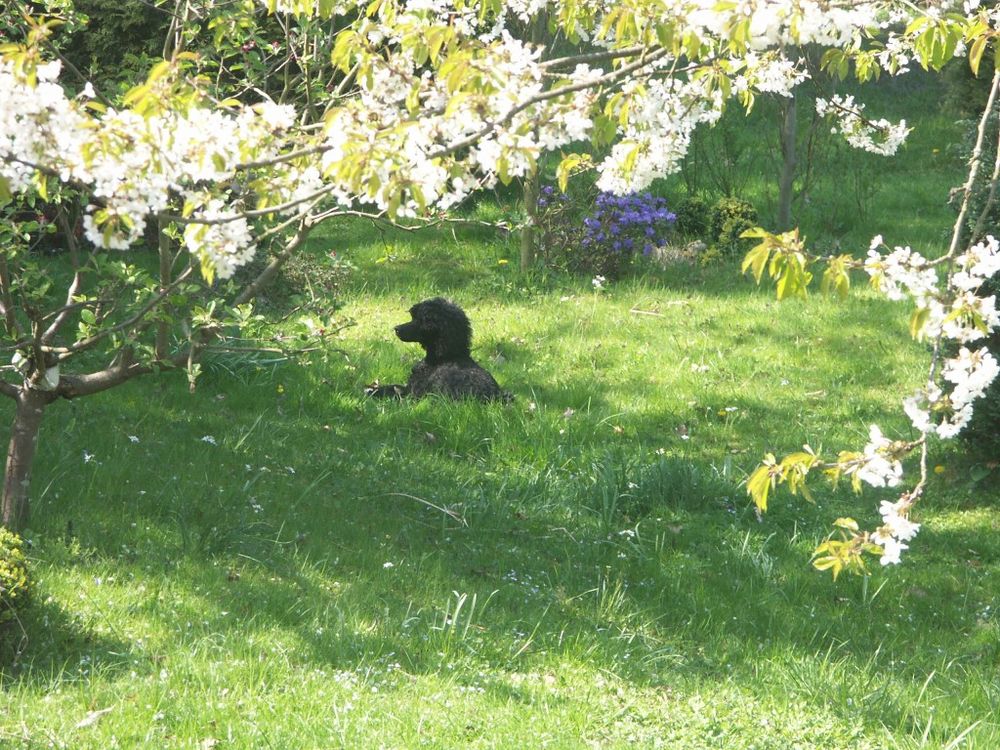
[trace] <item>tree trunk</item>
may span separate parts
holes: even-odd
[[[535,165],[535,170],[524,177],[523,196],[526,217],[520,238],[520,268],[522,272],[528,271],[534,264],[537,254],[537,213],[541,173],[541,165],[540,160]],[[542,10],[533,20],[530,31],[530,39],[533,45],[541,45],[548,40],[548,30],[547,14]],[[545,59],[549,51],[548,44],[542,50],[541,59]]]
[[[2,525],[16,532],[24,530],[29,518],[29,492],[31,473],[41,421],[45,407],[53,400],[51,394],[22,387],[16,397],[16,408],[8,451],[2,499],[2,512],[0,518]]]
[[[536,221],[539,192],[539,172],[537,171],[524,176],[523,196],[526,219],[521,231],[520,240],[520,268],[522,272],[529,270],[534,263],[536,256]]]
[[[796,101],[794,95],[786,101],[784,109],[780,135],[780,143],[782,151],[782,170],[779,183],[779,193],[777,213],[777,230],[782,231],[790,230],[792,225],[791,208],[793,193],[793,188],[797,163],[796,147],[797,129],[797,112]]]
[[[158,246],[160,274],[159,282],[159,293],[165,294],[171,283],[172,263],[170,238],[167,233],[168,222],[165,215],[161,214],[157,217],[158,229]],[[169,322],[163,321],[157,324],[154,349],[156,358],[161,361],[167,359],[168,353],[170,330]]]

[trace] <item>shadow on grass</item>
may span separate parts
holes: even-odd
[[[52,599],[36,592],[36,596],[22,612],[18,621],[11,624],[0,641],[0,684],[8,684],[12,681],[33,684],[45,689],[58,682],[87,681],[97,675],[115,676],[123,674],[134,668],[143,657],[116,628],[114,623],[98,616],[85,619],[55,603]]]
[[[311,475],[247,472],[242,465],[281,450],[282,429],[269,429],[251,455],[219,450],[209,459],[217,477],[242,478],[244,493],[195,492],[167,506],[163,495],[148,493],[137,500],[104,492],[79,498],[79,506],[54,511],[40,530],[47,564],[69,572],[95,564],[112,567],[150,587],[150,598],[129,615],[146,621],[154,632],[182,632],[184,622],[197,624],[182,637],[193,644],[208,639],[225,653],[276,640],[292,644],[295,662],[368,676],[396,661],[407,675],[503,675],[557,673],[560,663],[579,663],[642,687],[666,687],[679,681],[722,684],[740,675],[751,681],[762,660],[819,660],[852,696],[857,675],[906,655],[913,674],[934,669],[940,652],[989,660],[996,653],[973,637],[966,583],[947,560],[887,578],[879,596],[865,599],[856,580],[835,587],[808,567],[808,553],[825,532],[823,518],[851,501],[845,495],[824,499],[822,512],[802,516],[788,500],[759,522],[748,509],[740,487],[707,465],[667,456],[659,476],[652,460],[628,460],[628,446],[596,452],[547,453],[553,464],[521,467],[491,463],[488,451],[454,455],[443,436],[417,450],[411,444],[442,404],[396,404],[382,412],[371,404],[333,398],[324,419],[339,426],[361,419],[368,429],[336,438],[313,423],[309,438],[322,447]],[[39,604],[25,627],[32,635],[13,679],[44,688],[52,680],[76,679],[78,669],[156,671],[156,658],[126,639],[96,633],[114,623],[81,623],[56,606]],[[76,558],[51,553],[61,542],[45,536],[65,526],[71,512],[87,556]],[[451,405],[452,417],[478,418],[485,433],[506,415],[503,407],[480,409]],[[847,719],[894,725],[901,719],[890,700],[862,717],[836,703]],[[829,709],[828,687],[804,682],[795,688],[818,708]],[[500,682],[485,687],[504,699],[531,701],[531,691]],[[183,594],[167,609],[154,592],[169,588]],[[974,528],[947,543],[976,545]],[[913,613],[923,618],[918,630],[907,626]],[[125,532],[125,518],[143,532]],[[350,441],[350,454],[336,450]]]

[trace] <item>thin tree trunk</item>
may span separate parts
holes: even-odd
[[[539,195],[541,163],[536,162],[534,171],[524,177],[523,196],[526,218],[520,237],[520,268],[523,273],[529,270],[534,264],[537,252],[537,208]],[[547,40],[547,15],[543,10],[532,22],[530,37],[532,44],[540,45]],[[542,53],[543,60],[549,49],[545,48]]]
[[[520,268],[523,273],[533,266],[536,256],[536,221],[539,192],[539,173],[537,169],[524,177],[523,196],[526,218],[520,234]]]
[[[18,390],[14,421],[12,426],[5,473],[0,518],[2,525],[13,531],[24,530],[29,518],[29,491],[32,466],[44,409],[52,399],[52,394],[25,388]]]
[[[779,193],[777,213],[777,229],[782,232],[791,229],[792,225],[791,208],[795,175],[797,164],[796,144],[797,132],[797,113],[796,100],[794,95],[786,101],[784,109],[780,135],[780,143],[782,151],[782,170],[779,182]]]
[[[167,291],[171,283],[171,243],[166,231],[168,223],[165,216],[161,215],[157,217],[158,223],[158,244],[160,279],[159,290],[162,295]],[[157,324],[154,352],[157,360],[166,360],[168,351],[170,330],[169,323],[164,321]]]

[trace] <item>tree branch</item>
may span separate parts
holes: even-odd
[[[3,317],[5,328],[9,337],[13,339],[21,338],[21,330],[16,318],[14,302],[11,292],[10,274],[6,254],[0,254],[0,313]]]
[[[179,286],[191,276],[194,270],[192,266],[188,266],[172,283],[160,291],[137,312],[131,317],[121,323],[100,331],[92,336],[78,341],[67,347],[50,347],[46,350],[56,353],[60,362],[83,350],[90,348],[100,341],[115,333],[127,330],[141,321]]]
[[[78,251],[76,237],[60,205],[57,215],[57,220],[65,236],[71,255],[74,260],[75,272],[67,291],[65,306],[58,313],[53,321],[43,333],[41,339],[43,345],[49,344],[75,307],[74,300],[82,285],[82,275],[76,261]]]
[[[302,217],[297,232],[286,243],[281,252],[277,254],[258,276],[249,284],[245,287],[232,303],[233,307],[249,302],[272,280],[284,264],[305,240],[315,224],[307,217]]]
[[[469,136],[448,146],[442,147],[428,154],[428,159],[435,159],[455,152],[474,144],[494,131],[500,126],[512,120],[516,115],[535,104],[579,91],[597,87],[606,83],[612,83],[666,56],[669,52],[664,48],[654,48],[649,55],[603,76],[593,79],[542,92],[525,100],[512,108],[500,118],[487,124],[482,128]]]

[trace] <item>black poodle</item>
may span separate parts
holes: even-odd
[[[431,393],[457,399],[476,398],[484,401],[498,399],[506,401],[511,398],[510,394],[501,390],[493,376],[472,359],[470,353],[472,329],[468,318],[461,308],[446,299],[438,297],[420,302],[410,309],[412,321],[395,326],[395,332],[400,341],[420,343],[426,353],[426,358],[414,365],[406,385],[379,385],[378,381],[365,388],[366,395],[387,398],[409,396],[420,397]]]

